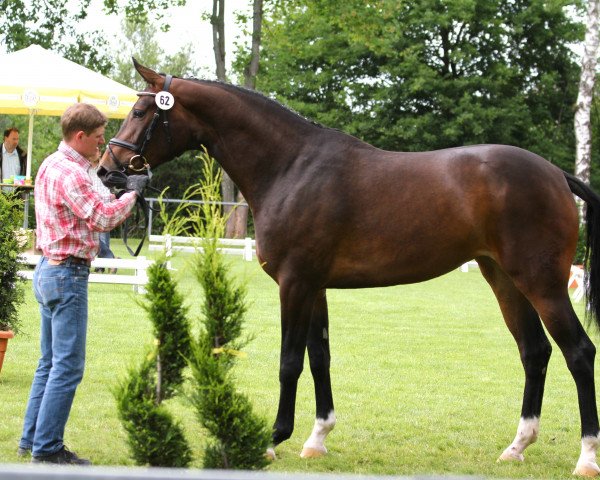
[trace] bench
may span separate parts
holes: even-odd
[[[197,251],[202,251],[202,246],[203,238],[165,235],[149,235],[149,251],[164,251],[167,257],[171,257],[173,252],[178,251],[190,253],[194,253]],[[241,255],[247,261],[251,261],[256,254],[256,247],[255,240],[248,237],[244,239],[232,239],[218,238],[219,251],[224,254],[235,255]]]
[[[147,260],[146,257],[141,256],[129,259],[119,259],[97,258],[92,261],[90,270],[89,281],[91,283],[130,284],[137,293],[145,293],[145,286],[148,282],[147,269],[154,262],[151,260]],[[28,254],[20,254],[20,262],[24,265],[35,267],[42,255]],[[95,268],[103,268],[107,270],[113,269],[133,271],[131,274],[126,274],[94,273]],[[20,276],[28,280],[32,280],[33,276],[33,269],[25,269],[18,272]]]

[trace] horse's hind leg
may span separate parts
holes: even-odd
[[[547,367],[551,353],[551,346],[544,332],[537,312],[524,295],[517,289],[512,281],[493,260],[486,258],[478,259],[482,273],[492,288],[497,298],[505,321],[517,344],[525,374],[525,383],[520,420],[515,438],[500,456],[499,460],[524,460],[524,450],[537,440]]]
[[[330,361],[328,311],[325,289],[318,293],[313,309],[307,344],[311,372],[313,377],[315,391],[316,409],[316,418],[312,433],[304,444],[301,454],[303,458],[319,457],[327,453],[324,441],[329,432],[334,428],[336,420],[334,410],[330,376]]]
[[[563,353],[568,367],[574,379],[578,395],[581,423],[581,434],[582,442],[581,453],[573,474],[587,476],[595,476],[600,475],[600,469],[597,464],[596,453],[599,442],[599,425],[595,393],[594,368],[595,348],[578,319],[572,307],[565,285],[562,294],[558,293],[555,297],[547,295],[541,297],[529,296],[536,307],[548,331]]]

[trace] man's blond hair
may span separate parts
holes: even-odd
[[[105,126],[107,122],[107,117],[94,106],[86,103],[76,103],[69,107],[63,114],[61,118],[61,125],[64,140],[70,140],[73,135],[79,131],[83,131],[86,135],[90,135],[93,131],[100,127]]]

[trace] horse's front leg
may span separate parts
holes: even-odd
[[[330,376],[330,359],[328,310],[325,290],[321,290],[318,294],[314,304],[307,343],[311,372],[314,380],[316,407],[316,419],[312,433],[304,445],[300,457],[307,458],[319,457],[326,454],[327,450],[324,444],[325,438],[335,425],[335,418]]]
[[[282,340],[281,345],[279,378],[280,382],[280,396],[278,410],[273,433],[273,442],[276,446],[290,437],[293,431],[294,425],[295,403],[298,379],[303,369],[304,355],[307,343],[307,338],[316,292],[306,285],[297,281],[280,284],[281,316]]]

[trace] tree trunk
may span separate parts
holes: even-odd
[[[213,49],[215,57],[216,71],[217,79],[221,81],[227,81],[227,77],[225,59],[226,54],[225,45],[225,21],[224,17],[225,11],[225,0],[213,0],[213,9],[211,19],[213,34]],[[235,185],[227,173],[223,172],[222,183],[221,181],[222,200],[225,202],[234,202],[235,198],[234,194],[235,190]],[[224,206],[224,214],[227,222],[224,234],[226,238],[230,238],[234,235],[235,216],[230,214],[232,210],[232,206]]]
[[[591,148],[591,110],[594,88],[599,40],[598,30],[599,10],[599,0],[590,0],[588,6],[588,14],[586,24],[585,47],[582,60],[582,68],[575,114],[576,154],[575,175],[589,185],[590,180]],[[580,210],[584,204],[579,201]]]
[[[244,70],[244,86],[254,90],[256,87],[256,78],[259,69],[260,55],[260,49],[262,33],[263,5],[263,0],[254,0],[253,7],[253,27],[251,51],[251,58],[249,63]],[[234,238],[244,238],[247,234],[248,206],[244,206],[238,205],[234,213],[235,221],[235,226],[233,234]],[[238,204],[244,202],[245,200],[241,192],[238,192],[237,200]]]
[[[249,63],[245,68],[245,87],[255,90],[256,86],[256,77],[258,72],[260,59],[260,49],[262,34],[263,4],[263,0],[254,0],[253,11],[253,27],[251,51],[251,58]]]
[[[216,74],[219,81],[227,81],[225,59],[225,23],[224,16],[225,0],[213,0],[213,12],[211,17],[211,21],[213,33],[213,49],[215,57],[216,69]]]
[[[595,72],[597,61],[597,53],[599,41],[598,30],[599,0],[590,0],[588,7],[588,13],[586,25],[585,46],[582,61],[582,68],[575,114],[575,129],[577,144],[575,174],[584,182],[589,183],[590,175],[591,129],[590,116],[595,78]]]
[[[235,228],[235,211],[231,204],[235,201],[235,187],[234,183],[227,173],[223,170],[223,175],[221,183],[222,199],[223,202],[229,202],[230,205],[224,205],[223,208],[226,220],[225,233],[224,231],[225,238],[234,238]]]

